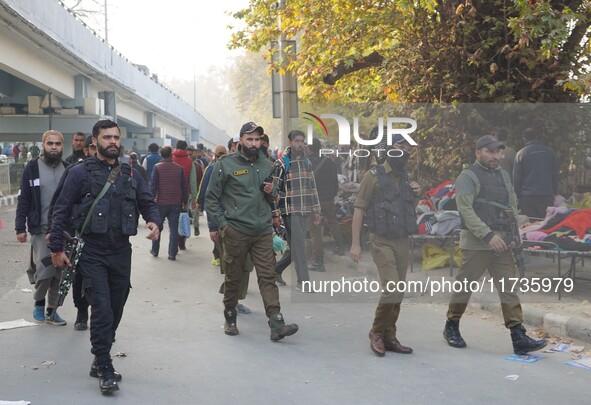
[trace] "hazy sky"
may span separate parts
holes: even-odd
[[[210,65],[221,66],[227,63],[229,57],[238,51],[229,51],[226,46],[230,38],[230,32],[226,27],[237,22],[225,14],[225,10],[236,11],[248,6],[249,0],[198,1],[176,0],[107,0],[108,18],[108,38],[110,43],[133,63],[147,65],[152,73],[158,74],[160,78],[177,78],[192,79],[195,70],[197,75],[206,73]],[[97,17],[94,24],[100,24],[98,32],[103,34],[104,23]]]

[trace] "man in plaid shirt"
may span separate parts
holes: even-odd
[[[279,192],[279,209],[273,212],[274,219],[281,216],[286,227],[288,241],[290,248],[276,265],[277,282],[284,285],[281,274],[290,263],[293,256],[297,277],[297,289],[302,289],[302,282],[309,281],[309,277],[305,243],[307,219],[312,214],[315,225],[320,223],[320,205],[311,163],[305,155],[305,134],[298,130],[292,130],[288,135],[289,145],[282,157],[275,162],[273,176],[277,184]]]

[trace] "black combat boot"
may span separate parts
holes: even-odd
[[[466,347],[466,343],[462,337],[459,330],[459,320],[447,320],[444,328],[443,335],[448,344],[453,347],[458,348],[462,348]]]
[[[526,331],[522,324],[510,328],[512,341],[513,343],[514,353],[520,355],[524,355],[531,351],[535,351],[539,350],[543,348],[547,345],[547,341],[544,339],[540,340],[536,340],[526,335]]]
[[[343,256],[345,255],[345,251],[343,247],[339,244],[338,243],[335,247],[334,251],[333,251],[335,255],[339,256]]]
[[[98,372],[97,359],[96,356],[92,363],[90,369],[89,374],[91,377],[98,378]],[[113,371],[115,379],[118,382],[122,381],[122,375],[116,371]]]
[[[109,394],[119,390],[118,384],[116,380],[115,373],[112,363],[110,358],[96,358],[97,369],[97,373],[99,381],[99,386],[100,390],[103,395]]]
[[[292,324],[286,325],[281,313],[278,313],[271,316],[268,322],[271,330],[270,340],[277,341],[282,339],[287,336],[290,336],[296,333],[299,329],[297,324]]]
[[[230,336],[238,335],[239,331],[236,325],[237,313],[236,309],[235,308],[233,309],[228,309],[224,310],[224,314],[226,321],[224,327],[224,331],[226,335],[232,335]]]
[[[77,317],[75,321],[74,328],[77,331],[83,331],[87,329],[88,315],[88,310],[87,308],[85,309],[78,309],[77,313]]]
[[[309,269],[311,271],[321,272],[325,272],[326,270],[324,266],[323,260],[323,256],[317,256],[314,261],[314,262],[310,264]]]

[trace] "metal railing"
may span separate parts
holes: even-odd
[[[7,196],[17,194],[20,186],[20,183],[24,168],[24,163],[4,163],[0,165],[0,195]]]

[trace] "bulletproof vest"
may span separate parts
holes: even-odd
[[[137,234],[138,216],[136,201],[137,182],[132,176],[131,167],[127,164],[121,163],[121,170],[115,181],[104,196],[96,204],[84,233],[103,234],[110,233],[129,236]],[[90,191],[83,197],[81,201],[73,207],[71,221],[74,229],[80,230],[83,224],[94,199],[99,195],[109,175],[101,171],[99,164],[95,159],[88,159],[81,163],[85,166],[90,187]]]
[[[499,204],[508,208],[509,200],[508,186],[501,170],[489,171],[477,164],[473,164],[467,169],[476,174],[480,187],[479,194],[474,198],[473,208],[476,214],[491,230],[504,231],[509,231],[509,220],[504,209],[492,204]],[[462,225],[465,230],[465,227],[462,220]]]
[[[417,232],[417,228],[414,205],[414,195],[408,181],[407,175],[402,176],[398,182],[392,175],[387,175],[383,166],[379,165],[371,169],[371,172],[377,176],[378,184],[371,203],[368,208],[366,215],[367,224],[370,231],[380,236],[391,238],[403,238],[409,235]]]

